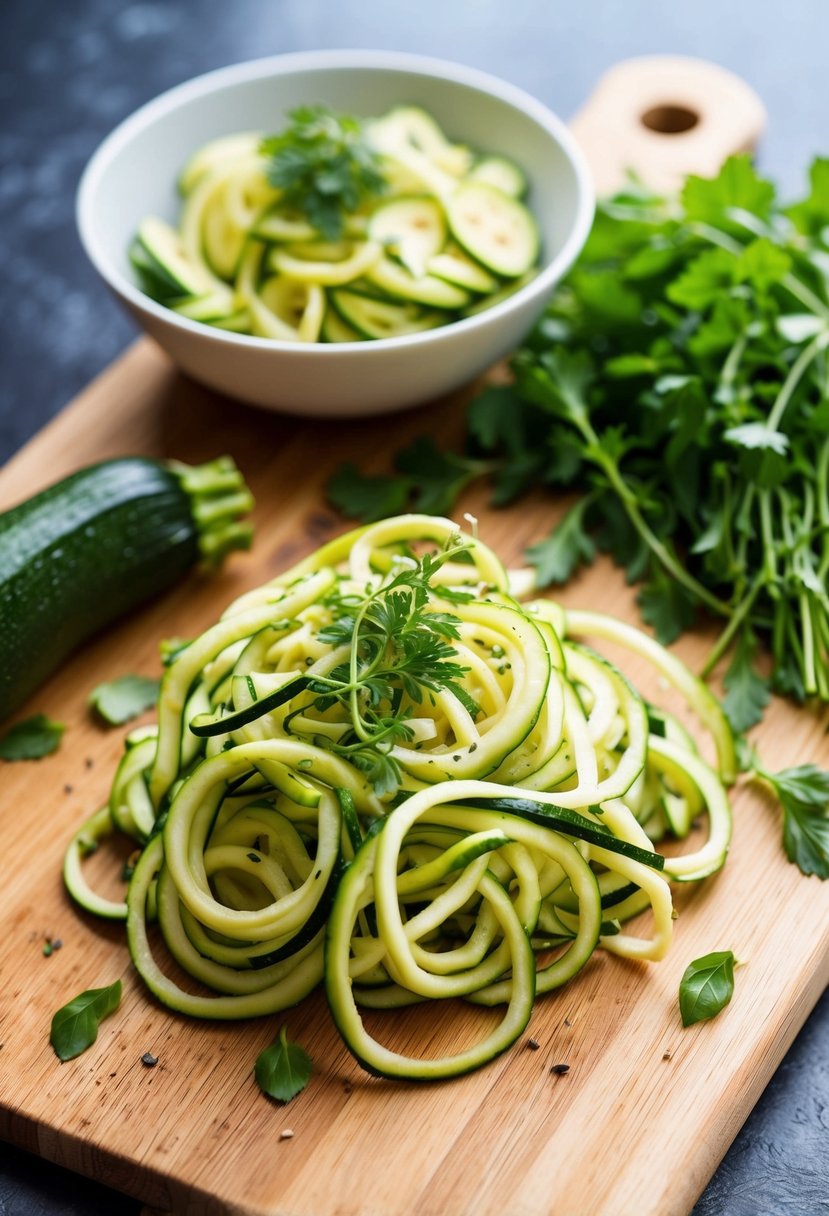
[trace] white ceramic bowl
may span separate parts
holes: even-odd
[[[226,394],[271,409],[322,417],[381,414],[433,399],[472,379],[514,348],[532,325],[555,284],[572,264],[589,232],[594,202],[589,173],[577,146],[563,123],[539,102],[508,83],[463,66],[406,54],[369,51],[338,50],[291,54],[245,63],[215,71],[172,89],[139,109],[108,136],[89,162],[78,189],[77,216],[82,243],[100,275],[138,321],[188,375]],[[338,111],[373,117],[402,102],[427,107],[452,139],[492,153],[509,155],[525,168],[531,183],[529,204],[538,221],[543,244],[543,269],[536,279],[506,301],[474,317],[422,334],[350,344],[298,344],[232,334],[184,318],[152,301],[138,288],[128,260],[128,247],[141,219],[151,213],[176,222],[180,203],[176,190],[177,174],[194,148],[215,137],[246,129],[276,131],[284,126],[287,111],[303,103],[322,103]]]

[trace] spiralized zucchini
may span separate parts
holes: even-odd
[[[567,613],[548,600],[521,605],[510,595],[508,574],[491,550],[447,520],[410,514],[358,529],[330,543],[279,577],[235,601],[217,624],[175,653],[161,683],[157,727],[131,735],[108,804],[74,837],[66,859],[67,884],[85,908],[109,917],[126,915],[132,960],[153,993],[170,1007],[197,1017],[238,1018],[271,1013],[297,1003],[323,980],[335,1022],[354,1057],[375,1074],[416,1079],[450,1076],[475,1068],[513,1044],[529,1021],[535,997],[569,982],[600,948],[630,959],[659,960],[670,947],[673,909],[669,881],[699,881],[724,865],[732,818],[722,776],[733,778],[733,741],[719,705],[685,667],[631,627],[595,613]],[[370,1035],[360,1013],[452,997],[504,1009],[502,1020],[480,1042],[446,1057],[403,1057]],[[713,740],[720,772],[711,767],[679,719],[646,703],[616,667],[574,635],[601,636],[650,659],[689,705]],[[109,831],[125,832],[143,847],[123,908],[90,892],[81,872],[84,846]],[[178,986],[152,951],[147,925],[154,914],[169,955],[206,990],[200,996]],[[665,837],[683,838],[705,816],[708,837],[689,852],[663,856],[655,847]],[[626,923],[649,908],[648,929],[633,932]]]

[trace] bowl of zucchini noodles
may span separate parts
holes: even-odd
[[[408,408],[448,393],[486,370],[521,340],[585,241],[593,215],[593,191],[584,160],[564,124],[538,101],[514,86],[471,68],[403,53],[346,50],[289,54],[223,68],[180,85],[145,105],[112,132],[89,161],[78,190],[77,217],[82,242],[94,266],[122,304],[186,374],[224,394],[268,409],[322,417],[373,415]],[[337,225],[285,182],[292,149],[276,169],[280,134],[299,113],[314,137],[339,115],[355,117],[382,179],[373,198],[354,198]],[[343,140],[352,140],[346,117]]]

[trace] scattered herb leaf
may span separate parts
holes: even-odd
[[[777,796],[783,811],[783,844],[788,859],[799,868],[804,875],[816,875],[824,880],[829,878],[829,773],[812,764],[804,764],[772,773],[762,766],[756,754],[750,752],[747,766],[750,772],[769,786]]]
[[[527,549],[527,560],[536,568],[539,584],[546,585],[566,583],[583,562],[589,564],[595,556],[596,547],[583,522],[588,500],[582,499],[569,509],[547,538]]]
[[[287,1039],[287,1027],[283,1025],[276,1041],[259,1055],[256,1061],[254,1071],[255,1079],[260,1089],[267,1095],[286,1104],[305,1088],[312,1074],[313,1068],[311,1059],[303,1049]]]
[[[56,751],[59,746],[65,728],[64,724],[51,720],[42,713],[38,713],[14,725],[0,739],[0,759],[12,761],[39,759]]]
[[[122,981],[118,980],[108,987],[84,991],[56,1012],[52,1020],[50,1042],[60,1060],[66,1061],[77,1057],[96,1041],[99,1022],[116,1010],[120,1002],[122,991]]]
[[[104,721],[112,725],[120,725],[134,718],[155,704],[159,693],[160,683],[158,679],[137,675],[125,675],[112,681],[98,685],[89,696],[89,702]]]
[[[756,647],[753,636],[744,631],[740,636],[731,661],[723,680],[726,693],[723,703],[723,707],[735,733],[742,734],[761,721],[765,707],[770,698],[769,681],[759,674],[753,664]]]
[[[683,1026],[688,1027],[698,1022],[712,1018],[729,1003],[733,995],[735,958],[731,951],[710,953],[693,961],[684,972],[679,986],[679,1003]]]

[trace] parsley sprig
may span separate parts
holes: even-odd
[[[280,134],[266,137],[261,143],[261,152],[267,159],[266,173],[269,181],[283,192],[281,202],[302,212],[313,226],[328,240],[336,239],[341,235],[346,214],[356,211],[364,201],[383,192],[385,185],[378,155],[365,138],[362,124],[354,117],[336,114],[321,105],[299,107],[289,112],[290,125]]]
[[[461,683],[468,669],[458,662],[452,642],[459,638],[459,618],[438,604],[469,602],[473,593],[446,585],[434,586],[437,573],[447,561],[465,557],[469,547],[457,538],[439,553],[400,557],[398,566],[378,588],[367,588],[363,595],[333,593],[326,602],[333,620],[319,632],[319,641],[334,647],[348,647],[348,656],[325,675],[312,675],[305,690],[313,695],[312,707],[320,714],[340,705],[348,724],[347,732],[337,741],[320,734],[316,742],[348,760],[364,772],[379,794],[394,793],[400,784],[400,769],[391,752],[395,745],[414,738],[407,720],[424,698],[447,689],[475,716],[480,709]],[[308,712],[307,704],[286,717],[285,728],[290,730],[294,719]]]

